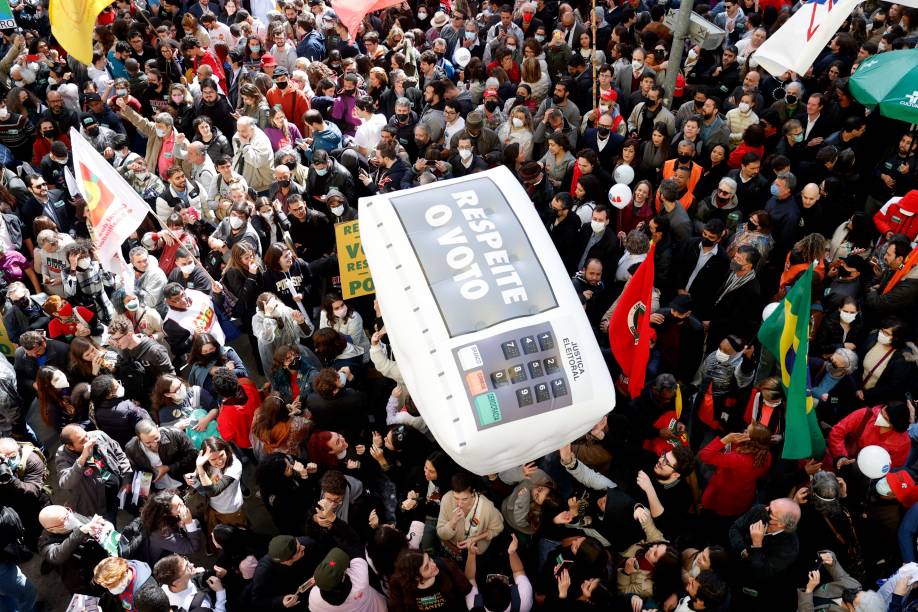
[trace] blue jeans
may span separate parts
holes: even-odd
[[[32,612],[35,607],[37,599],[37,591],[35,587],[28,579],[18,566],[10,562],[0,562],[0,610],[12,612]]]

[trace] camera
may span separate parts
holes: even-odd
[[[14,476],[13,472],[9,465],[5,462],[0,462],[0,485],[4,485],[8,484],[13,481]]]

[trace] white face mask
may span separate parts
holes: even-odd
[[[51,381],[52,386],[56,389],[65,389],[69,387],[69,382],[64,374],[58,371],[53,377]]]
[[[593,232],[597,234],[602,232],[605,229],[606,225],[604,222],[595,221],[591,221],[591,228]]]
[[[159,128],[155,128],[155,132],[158,138],[165,138],[166,134],[166,130]]]
[[[890,423],[885,417],[881,411],[878,415],[876,419],[875,423],[877,427],[886,428],[892,427]]]
[[[720,363],[727,363],[730,359],[732,357],[720,349],[716,349],[715,359]]]
[[[840,314],[840,318],[843,322],[851,324],[855,320],[859,313],[854,313],[843,311]]]
[[[345,305],[340,308],[333,310],[334,315],[339,318],[343,318],[347,315],[348,311],[348,307]]]
[[[190,263],[190,264],[179,266],[180,271],[185,275],[189,274],[193,271],[195,266],[194,263]]]
[[[879,331],[877,337],[877,343],[884,345],[889,345],[892,339],[889,335],[882,331]]]
[[[71,512],[69,512],[63,524],[63,528],[69,531],[72,531],[82,526],[82,524],[78,518]]]
[[[0,120],[4,120],[8,119],[10,114],[7,108],[4,106],[5,107],[0,107]]]
[[[88,258],[82,258],[78,260],[77,265],[79,269],[84,270],[88,269],[90,266],[91,260]]]
[[[125,390],[123,386],[119,384],[115,391],[115,396],[116,398],[120,398],[124,397],[125,393]]]
[[[148,175],[149,174],[145,171],[141,171],[143,172],[135,172],[135,177],[141,180],[145,179]]]
[[[135,311],[139,309],[139,301],[135,299],[130,301],[126,304],[125,303],[125,308],[129,311]]]
[[[122,594],[127,588],[130,582],[131,575],[129,574],[124,578],[116,585],[108,589],[111,594],[116,596]]]
[[[473,154],[471,149],[459,149],[459,154],[461,159],[466,160],[466,161],[471,158]]]
[[[418,11],[417,16],[418,20],[420,21],[424,21],[427,17],[427,13],[424,11]]]
[[[523,120],[517,117],[513,117],[512,119],[512,123],[513,127],[518,128],[522,128],[524,123]]]
[[[744,114],[748,113],[750,109],[750,105],[748,103],[744,102],[740,102],[738,106],[739,111]]]
[[[643,61],[639,60],[632,60],[631,64],[632,66],[633,71],[636,72],[640,71],[643,67]]]
[[[188,391],[185,385],[181,385],[179,389],[173,394],[174,399],[178,402],[184,401],[188,394]]]
[[[688,51],[687,57],[689,61],[695,61],[697,58],[697,53],[694,48]]]
[[[242,227],[244,223],[244,221],[238,217],[231,216],[229,220],[230,226],[234,229],[238,229]]]
[[[272,211],[266,211],[268,212],[261,213],[263,218],[270,222],[271,221],[273,220],[273,216],[274,216]]]

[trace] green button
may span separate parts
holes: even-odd
[[[485,426],[500,422],[502,418],[499,404],[496,393],[487,393],[475,397],[474,401],[479,421],[481,426]]]

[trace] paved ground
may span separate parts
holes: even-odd
[[[40,572],[40,558],[36,555],[28,562],[21,565],[23,571],[36,586],[39,593],[39,599],[45,604],[45,612],[64,612],[70,600],[70,595],[63,586],[56,572],[43,576]],[[266,508],[256,494],[254,478],[254,465],[246,464],[242,479],[252,492],[245,501],[244,509],[253,527],[257,532],[274,535],[276,530]],[[56,433],[45,425],[35,410],[28,415],[28,420],[47,447],[49,460],[52,464],[51,484],[54,491],[54,503],[66,505],[65,495],[56,489],[56,476],[53,472],[53,457],[57,446]],[[233,344],[245,364],[252,364],[250,375],[260,384],[265,381],[255,370],[255,362],[248,340],[244,337]],[[202,553],[191,558],[195,563],[209,568],[213,561]],[[128,523],[134,517],[123,511],[119,517],[119,526]]]

